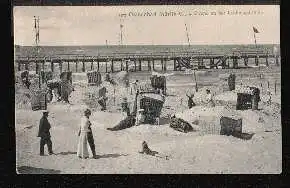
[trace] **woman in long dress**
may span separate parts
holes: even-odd
[[[88,140],[87,133],[90,132],[89,126],[90,128],[90,122],[88,118],[86,116],[82,118],[79,133],[79,138],[78,145],[77,156],[80,158],[87,158],[89,157],[88,146]]]

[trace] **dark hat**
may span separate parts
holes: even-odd
[[[44,114],[49,113],[49,111],[47,110],[42,110],[43,115]]]

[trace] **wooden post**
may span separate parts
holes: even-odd
[[[275,55],[275,58],[276,66],[279,66],[279,59],[278,55]]]
[[[85,69],[85,63],[83,59],[82,66],[82,72],[83,72],[87,71]]]
[[[78,61],[76,61],[75,66],[76,72],[78,72]]]
[[[59,62],[60,73],[62,73],[62,62]]]
[[[111,60],[111,71],[113,74],[114,70],[114,60]]]
[[[266,60],[265,63],[267,67],[269,66],[268,57],[268,51],[265,59]]]
[[[237,56],[233,56],[233,68],[236,69],[238,68],[238,61]]]
[[[276,84],[277,86],[276,79],[275,81],[274,88],[274,92],[276,96],[276,90],[277,92]]]
[[[174,59],[174,71],[176,71],[176,59]]]
[[[210,58],[210,68],[213,68],[214,66],[214,58]]]
[[[150,60],[148,60],[148,71],[151,71],[151,67]]]
[[[165,59],[164,64],[164,71],[167,71],[167,61]]]
[[[247,66],[248,66],[248,57],[244,57],[244,65]]]
[[[18,71],[21,71],[21,64],[22,63],[18,62]]]
[[[51,61],[51,71],[54,72],[54,64],[52,60]]]
[[[134,60],[134,67],[135,73],[137,70],[137,63],[135,58]]]
[[[255,65],[258,66],[259,64],[259,56],[255,56]]]
[[[121,62],[121,71],[123,71],[123,60],[121,60],[120,64]]]
[[[195,69],[194,71],[194,75],[195,85],[195,89],[197,93],[198,91],[198,89],[196,76]]]
[[[128,67],[129,69],[128,65],[128,61],[126,59],[126,72],[128,72]]]
[[[97,59],[97,70],[99,73],[99,59]]]
[[[267,81],[267,87],[269,91],[269,81]]]
[[[68,63],[67,68],[68,66],[67,70],[70,71],[70,62],[68,60],[67,65]]]
[[[42,70],[45,71],[45,64],[46,60],[43,60],[42,63]]]
[[[91,72],[93,69],[93,64],[94,60],[92,60],[91,63]]]
[[[255,93],[252,98],[252,110],[258,110],[258,107],[259,97],[257,93]]]
[[[164,61],[165,60],[161,59],[161,69],[163,72],[164,68]]]
[[[106,68],[105,72],[106,70],[106,74],[108,72],[107,61],[107,59],[105,63]]]
[[[115,104],[115,100],[116,102],[115,98],[116,100],[115,95],[116,90],[114,86],[114,94],[113,92],[114,96],[113,100],[114,102],[114,106]]]
[[[38,65],[36,60],[34,61],[35,65],[35,71],[37,75],[38,72]]]
[[[154,71],[155,71],[155,63],[153,58],[152,62],[152,66]]]
[[[198,67],[201,68],[202,64],[202,58],[200,57],[198,57]]]
[[[142,61],[143,60],[139,59],[139,71],[142,71]]]

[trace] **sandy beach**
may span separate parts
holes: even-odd
[[[126,95],[132,103],[134,97],[129,91],[119,86],[115,88],[115,97],[112,87],[108,87],[108,110],[102,113],[99,109],[93,110],[91,118],[93,131],[98,159],[93,159],[91,152],[89,160],[79,159],[76,155],[78,137],[77,133],[83,111],[86,107],[84,98],[87,87],[86,73],[73,73],[73,82],[75,90],[70,97],[71,104],[56,103],[48,104],[49,120],[52,126],[51,130],[53,149],[56,155],[39,156],[39,139],[37,135],[39,121],[42,115],[40,111],[32,111],[29,105],[16,106],[15,111],[16,150],[17,156],[17,173],[24,173],[99,174],[106,174],[127,173],[131,174],[164,173],[169,174],[182,173],[186,174],[229,173],[249,174],[262,173],[282,173],[282,151],[281,122],[280,67],[261,68],[264,78],[259,80],[253,73],[259,73],[258,68],[230,70],[203,70],[197,73],[197,83],[200,91],[195,94],[194,100],[198,105],[188,111],[186,93],[194,92],[194,86],[193,75],[186,75],[182,72],[176,72],[172,75],[167,77],[168,94],[161,115],[163,122],[159,125],[151,125],[145,124],[118,131],[110,131],[105,129],[114,126],[121,120],[120,105],[121,96]],[[237,75],[236,84],[257,85],[261,91],[261,101],[259,105],[259,110],[255,111],[250,110],[240,111],[226,107],[226,102],[234,105],[236,93],[221,91],[219,75],[231,72]],[[230,136],[219,135],[220,126],[219,120],[223,113],[235,113],[243,118],[243,133],[255,133],[251,140],[244,140]],[[186,133],[179,132],[169,127],[168,116],[173,113],[191,123],[195,130],[194,132]],[[216,107],[210,108],[202,106],[200,102],[206,88],[211,89],[214,94],[214,100],[219,101]],[[145,140],[151,149],[157,151],[167,158],[161,158],[138,153],[141,149],[141,144]],[[148,82],[151,72],[141,72],[137,73],[129,73],[130,83],[137,79],[141,82]],[[273,93],[271,106],[266,103],[268,89]],[[277,83],[276,94],[274,94],[274,79]],[[20,94],[21,89],[16,91],[16,99]],[[269,89],[266,84],[271,81]]]

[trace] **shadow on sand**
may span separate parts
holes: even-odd
[[[170,118],[168,117],[160,117],[159,121],[159,125],[165,125],[170,123]]]
[[[76,152],[66,151],[68,152],[62,152],[55,154],[58,155],[74,155],[78,153]]]
[[[106,154],[102,155],[97,155],[97,159],[104,158],[115,158],[123,156],[127,156],[129,154]]]
[[[19,166],[21,167],[17,167],[17,173],[20,174],[60,174],[61,171],[57,170],[50,169],[38,168],[26,166]]]

